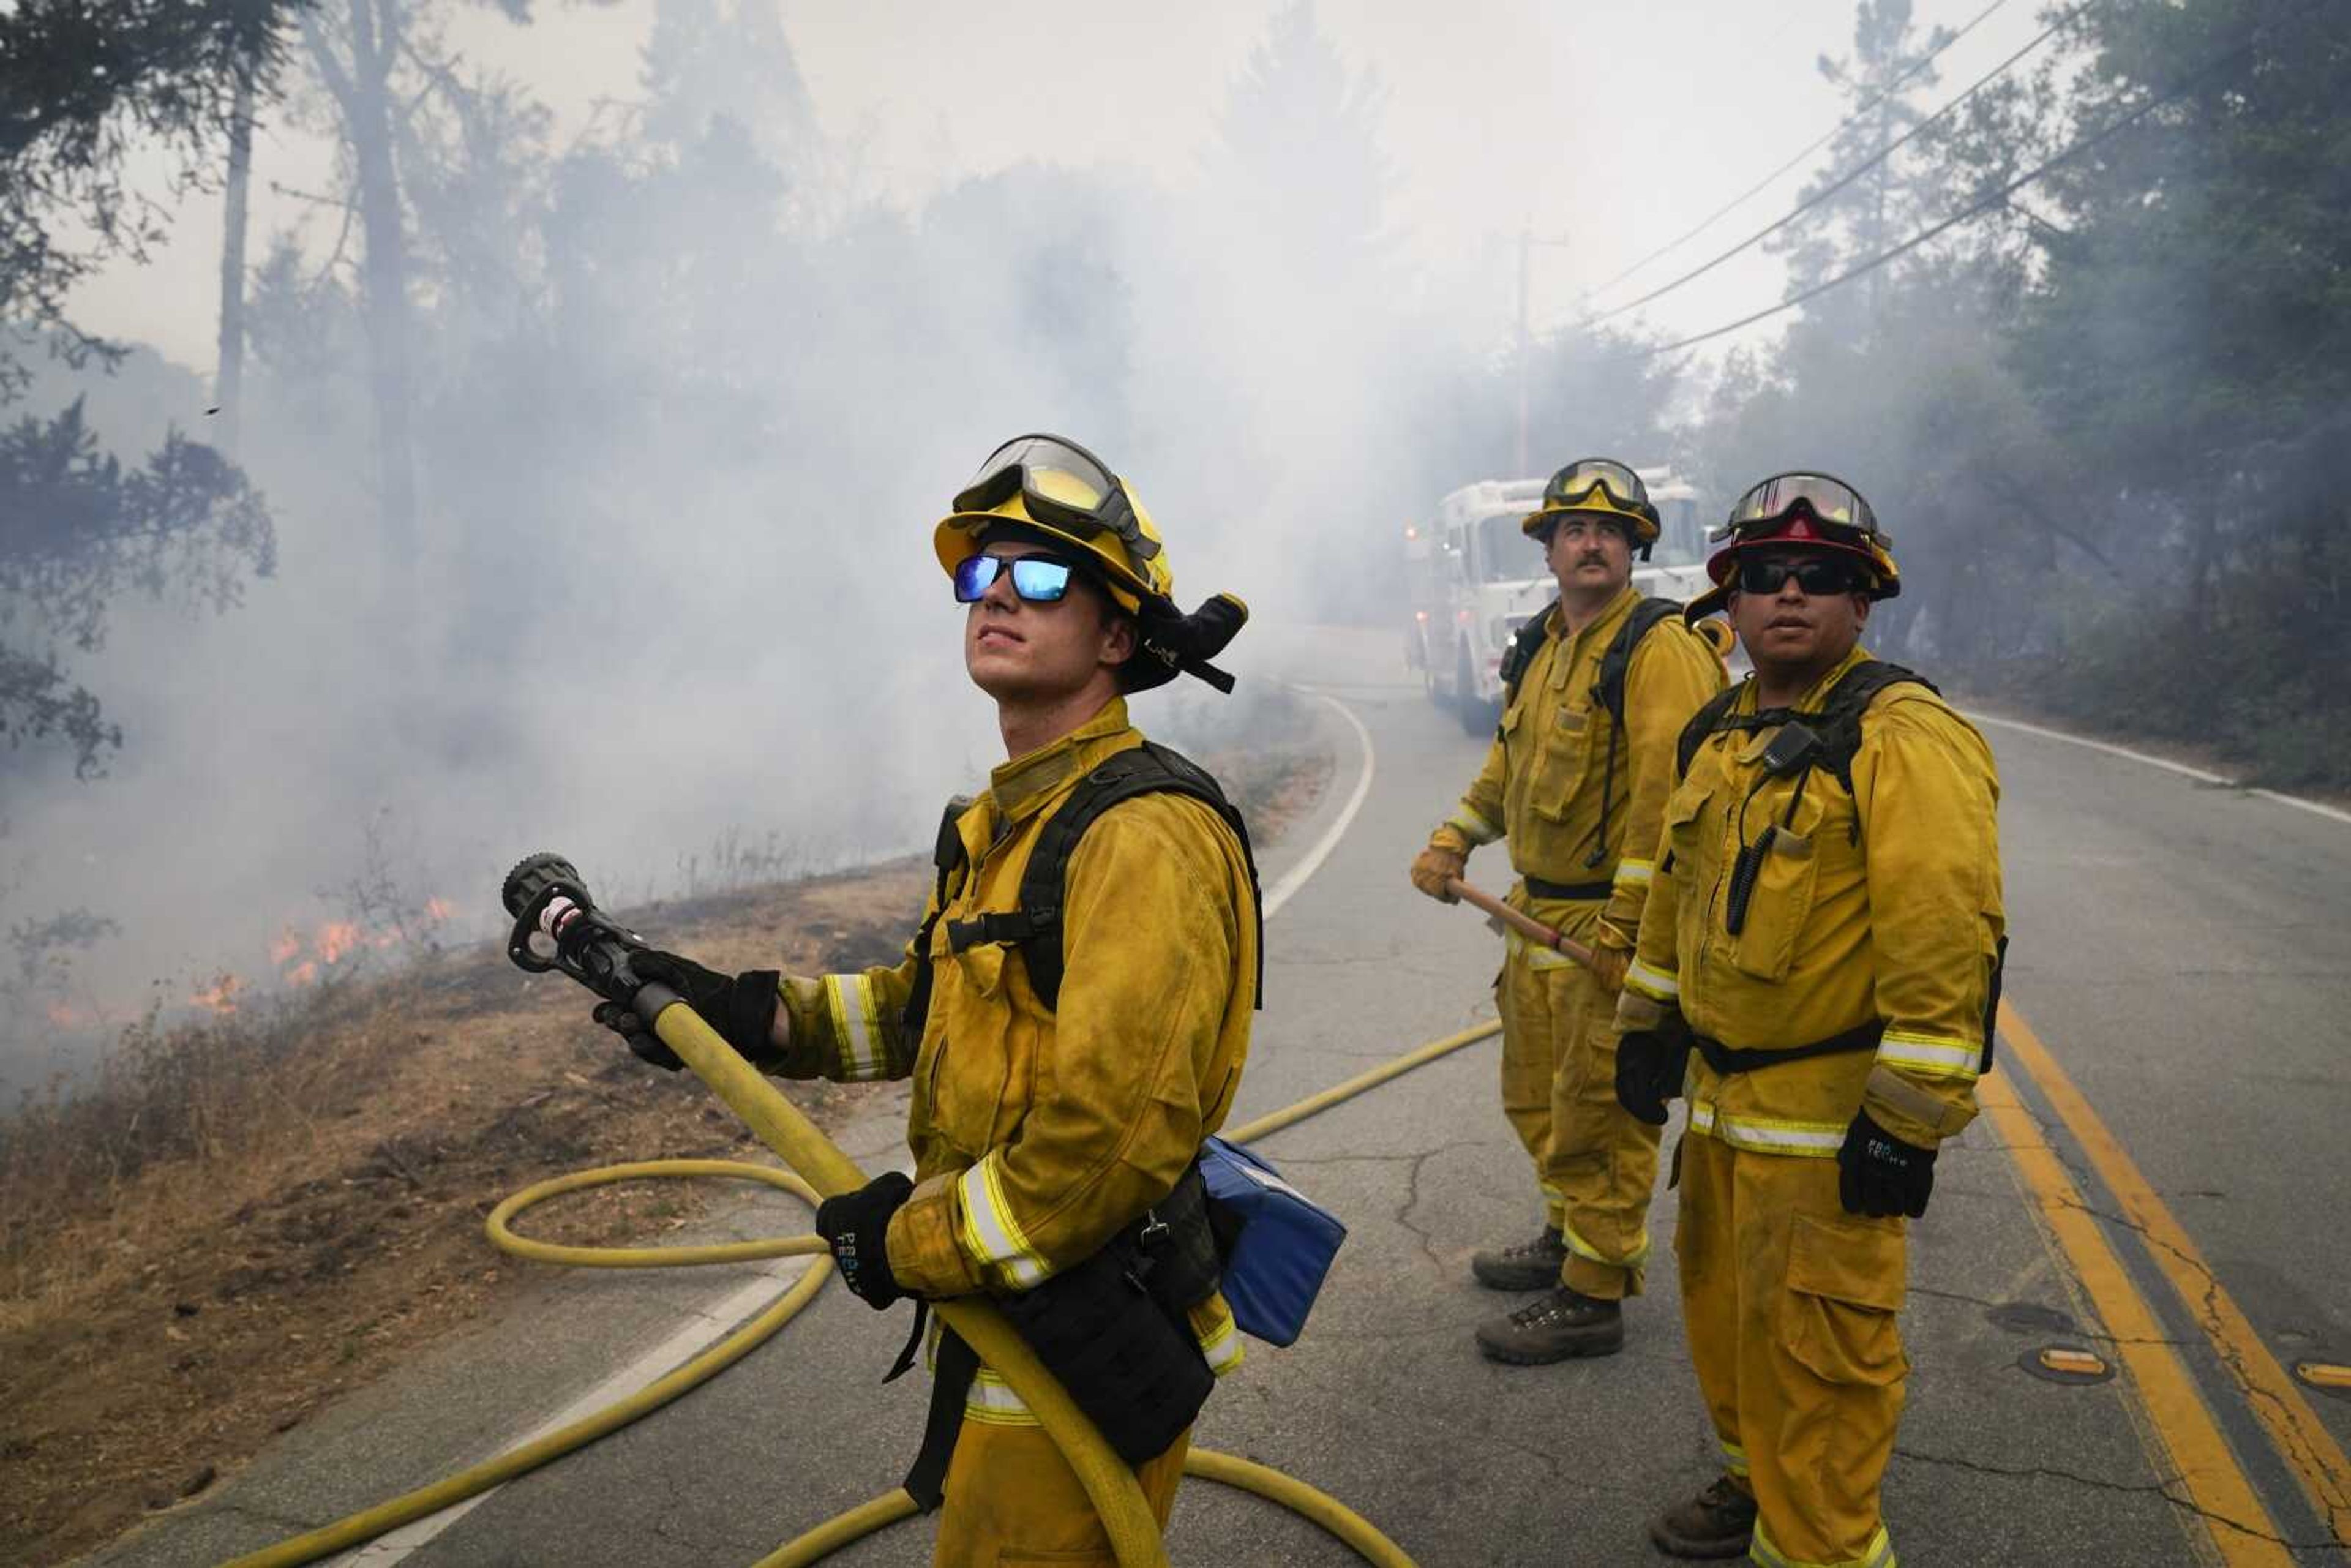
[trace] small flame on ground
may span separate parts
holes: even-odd
[[[189,1000],[192,1005],[207,1009],[221,1017],[233,1016],[237,1010],[236,996],[245,988],[245,982],[235,974],[223,974],[211,988],[200,988],[191,994]]]

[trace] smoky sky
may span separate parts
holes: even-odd
[[[931,551],[931,526],[981,455],[1019,430],[1066,430],[1125,473],[1167,537],[1182,602],[1234,591],[1257,615],[1222,663],[1257,677],[1283,625],[1373,613],[1399,525],[1470,474],[1416,456],[1436,421],[1508,414],[1443,409],[1440,391],[1508,355],[1521,225],[1541,237],[1529,273],[1537,328],[1837,119],[1813,59],[1850,41],[1845,4],[1464,6],[1322,3],[1311,23],[1335,50],[1339,130],[1234,116],[1235,89],[1289,8],[792,5],[756,17],[786,48],[798,89],[737,79],[707,57],[695,90],[749,123],[648,125],[643,61],[655,5],[546,8],[528,29],[453,7],[445,49],[502,77],[515,120],[412,210],[441,237],[419,249],[417,534],[394,542],[377,530],[364,334],[333,282],[338,225],[309,199],[337,178],[329,141],[294,110],[264,120],[251,251],[257,268],[282,235],[280,286],[329,287],[275,308],[276,338],[256,343],[241,454],[277,517],[277,569],[225,615],[125,597],[103,652],[74,661],[127,733],[103,779],[77,782],[61,760],[12,772],[0,872],[9,923],[86,908],[117,924],[44,998],[120,1023],[152,998],[175,1010],[218,972],[263,993],[312,960],[371,866],[451,911],[450,935],[486,931],[505,866],[536,848],[567,852],[619,903],[679,891],[732,843],[807,870],[922,846],[942,801],[1002,758],[988,708],[961,676],[957,612]],[[218,199],[192,200],[153,266],[113,270],[80,296],[84,325],[149,347],[114,379],[44,374],[32,410],[81,394],[110,445],[141,454],[172,424],[203,434],[217,293]],[[1761,256],[1659,306],[1660,327],[1698,329],[1773,298],[1778,264]],[[89,1046],[32,1014],[0,1046],[0,1077],[21,1082]],[[1953,78],[2013,47],[2032,23],[2022,5],[1951,54]],[[720,0],[663,0],[725,37],[745,12]],[[1206,691],[1139,699],[1146,727]],[[1752,205],[1765,217],[1789,201],[1799,173]],[[1980,8],[1922,5],[1927,24]]]

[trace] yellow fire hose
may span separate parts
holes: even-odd
[[[815,1297],[832,1270],[825,1243],[815,1234],[699,1247],[616,1249],[559,1246],[517,1236],[509,1224],[524,1208],[562,1194],[628,1180],[720,1176],[764,1181],[810,1202],[864,1186],[864,1174],[780,1092],[685,1006],[661,1009],[654,1030],[798,1174],[734,1160],[663,1160],[600,1167],[543,1181],[507,1197],[486,1221],[490,1239],[505,1251],[542,1262],[590,1267],[674,1267],[810,1254],[817,1259],[782,1295],[736,1333],[637,1393],[563,1429],[414,1491],[233,1562],[226,1568],[291,1568],[343,1551],[515,1479],[658,1409],[725,1370],[781,1330]],[[1097,1508],[1121,1568],[1166,1568],[1157,1524],[1134,1477],[990,1303],[976,1297],[933,1302],[934,1311],[1019,1393],[1061,1450]],[[1374,1527],[1337,1500],[1285,1474],[1234,1456],[1194,1448],[1184,1471],[1263,1496],[1311,1520],[1379,1568],[1414,1568],[1411,1559]],[[1392,1061],[1225,1134],[1237,1144],[1264,1136],[1499,1031],[1489,1022],[1428,1043]],[[919,1511],[902,1487],[848,1511],[785,1544],[756,1568],[800,1568]]]

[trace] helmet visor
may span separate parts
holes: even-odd
[[[1051,434],[1037,434],[1014,438],[993,452],[966,486],[953,499],[954,512],[985,512],[1019,494],[1030,517],[1087,537],[1104,532],[1115,534],[1134,561],[1146,560],[1160,551],[1158,542],[1144,535],[1122,486],[1103,464],[1077,444]]]
[[[1567,507],[1588,500],[1594,487],[1604,491],[1612,506],[1620,510],[1646,511],[1652,507],[1644,483],[1635,472],[1626,465],[1610,459],[1582,459],[1558,471],[1546,485],[1542,502],[1546,508]]]
[[[1799,512],[1809,517],[1832,539],[1853,546],[1867,542],[1884,549],[1891,538],[1878,527],[1872,508],[1855,489],[1831,476],[1800,472],[1777,475],[1753,486],[1735,503],[1725,524],[1711,533],[1711,540],[1767,537]]]

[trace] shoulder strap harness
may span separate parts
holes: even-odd
[[[1865,660],[1851,668],[1830,690],[1818,711],[1777,706],[1750,715],[1730,714],[1741,688],[1733,686],[1711,697],[1687,724],[1677,741],[1677,776],[1685,776],[1706,739],[1718,733],[1752,732],[1802,720],[1816,732],[1820,744],[1801,765],[1805,768],[1826,766],[1849,795],[1852,791],[1851,763],[1861,743],[1863,716],[1879,692],[1896,684],[1917,684],[1940,695],[1931,681],[1902,666],[1879,660]]]
[[[1931,681],[1898,664],[1868,659],[1850,669],[1831,690],[1818,711],[1777,707],[1743,716],[1729,714],[1740,689],[1734,686],[1709,699],[1685,727],[1677,744],[1677,774],[1684,776],[1705,741],[1717,733],[1752,732],[1802,719],[1815,730],[1819,743],[1798,766],[1803,771],[1824,766],[1851,797],[1851,764],[1861,742],[1864,716],[1877,695],[1893,685],[1917,684],[1941,695]],[[1728,1074],[1821,1056],[1876,1049],[1883,1033],[1883,1021],[1874,1021],[1827,1039],[1785,1049],[1739,1049],[1699,1036],[1693,1041],[1714,1071]],[[2004,935],[1998,944],[1991,973],[1979,1071],[1987,1073],[1991,1068],[2007,939]]]
[[[1206,769],[1168,747],[1146,741],[1114,754],[1091,771],[1047,821],[1023,871],[1017,908],[947,922],[947,939],[951,952],[996,942],[1018,948],[1036,996],[1050,1011],[1057,1008],[1065,959],[1062,919],[1067,866],[1086,830],[1110,808],[1140,795],[1160,792],[1187,795],[1212,806],[1233,830],[1240,843],[1250,881],[1253,916],[1259,928],[1256,1006],[1263,1007],[1262,895],[1245,820]],[[956,821],[969,801],[951,801],[934,852],[937,879],[936,906],[916,936],[916,973],[901,1027],[918,1037],[927,1010],[932,987],[931,935],[967,865]]]

